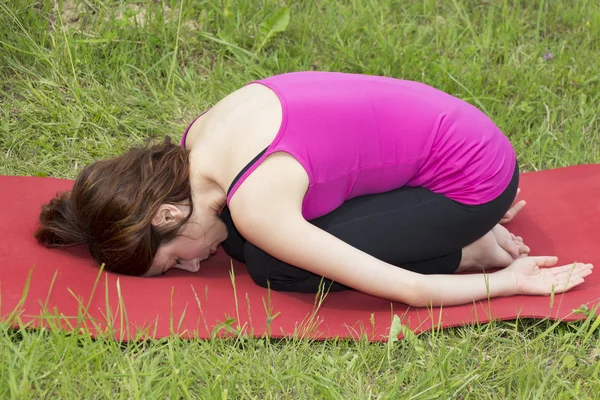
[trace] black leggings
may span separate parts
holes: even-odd
[[[503,193],[491,202],[475,206],[466,205],[452,200],[445,196],[420,187],[405,187],[385,193],[357,197],[347,201],[330,213],[309,222],[358,249],[388,263],[422,274],[453,274],[460,264],[463,248],[480,238],[492,229],[509,209],[515,198],[519,180],[519,170],[516,166],[511,182]],[[234,227],[228,208],[220,214],[229,231],[229,237],[223,244],[225,251],[234,259],[246,263],[250,276],[260,286],[279,291],[289,291],[311,293],[317,292],[322,282],[329,291],[341,291],[349,288],[341,284],[329,280],[276,259],[244,239]]]

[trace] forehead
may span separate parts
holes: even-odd
[[[195,258],[189,254],[193,253],[194,245],[194,241],[184,236],[180,236],[166,244],[161,245],[156,252],[153,262],[151,266],[145,275],[149,276],[154,275],[160,275],[166,267],[167,268],[174,263],[176,258],[186,259]]]

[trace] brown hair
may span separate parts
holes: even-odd
[[[48,247],[59,247],[86,244],[91,254],[98,263],[104,263],[107,270],[129,275],[143,275],[150,267],[160,245],[174,239],[189,217],[176,226],[160,232],[150,222],[161,204],[176,204],[186,202],[191,206],[191,190],[189,182],[189,169],[188,152],[175,144],[167,136],[161,144],[131,149],[122,156],[96,162],[85,167],[78,176],[71,192],[60,194],[42,207],[40,218],[41,225],[35,234],[37,240]]]

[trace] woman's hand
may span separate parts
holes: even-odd
[[[515,290],[515,294],[532,295],[549,295],[553,293],[562,293],[584,282],[584,278],[592,273],[593,265],[584,263],[575,263],[557,267],[554,267],[558,261],[557,257],[540,256],[538,257],[528,257],[515,260],[511,265],[499,273],[511,274],[514,280]],[[553,267],[551,268],[539,268],[541,267]]]
[[[522,200],[515,203],[513,203],[512,207],[509,209],[499,223],[504,224],[508,223],[525,207],[526,203],[524,200]],[[518,196],[520,192],[520,188],[519,188],[516,195],[515,200],[519,197]]]

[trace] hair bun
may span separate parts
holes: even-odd
[[[71,246],[86,243],[86,238],[79,226],[79,220],[73,209],[73,205],[70,196],[70,192],[66,192],[52,199],[49,203],[42,206],[42,210],[39,218],[40,222],[40,226],[35,234],[35,238],[42,244],[48,247],[56,247]]]

